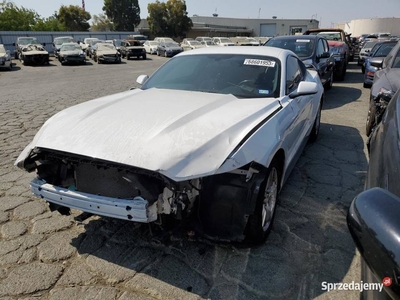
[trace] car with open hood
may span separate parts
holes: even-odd
[[[63,65],[67,63],[73,63],[86,64],[86,57],[84,52],[78,43],[63,43],[60,49],[58,57],[59,62]]]
[[[39,43],[36,40],[32,43],[27,45],[21,46],[19,57],[20,61],[25,65],[40,65],[49,64],[49,55],[48,51],[45,50],[44,46]]]
[[[316,36],[310,35],[311,36],[299,35],[293,35],[291,36],[280,36],[272,38],[265,43],[265,46],[277,47],[290,50],[296,54],[306,65],[308,67],[314,68],[318,73],[322,83],[326,89],[332,89],[334,71],[335,61],[334,57],[330,52],[329,46],[327,40],[321,36],[317,35]]]
[[[137,80],[141,87],[90,101],[65,109],[48,119],[31,142],[21,153],[14,164],[29,172],[36,171],[37,176],[31,183],[31,191],[38,197],[50,203],[52,209],[73,208],[87,212],[134,222],[163,224],[172,220],[189,220],[195,231],[219,240],[263,242],[272,228],[279,192],[309,140],[315,140],[318,136],[323,98],[323,87],[316,71],[307,69],[303,63],[293,52],[281,48],[244,46],[240,47],[212,47],[186,51],[170,59],[151,76],[140,75]]]
[[[120,63],[121,61],[121,57],[119,52],[112,43],[97,43],[93,46],[93,52],[92,56],[93,60],[99,64],[104,63]]]
[[[0,69],[4,69],[4,68],[10,71],[12,70],[12,60],[11,55],[9,50],[6,50],[3,44],[0,44]]]

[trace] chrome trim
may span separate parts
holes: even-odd
[[[113,198],[74,191],[52,185],[47,183],[43,180],[37,179],[33,179],[30,184],[31,190],[36,197],[41,198],[49,202],[64,206],[99,215],[115,218],[145,223],[154,222],[157,218],[157,202],[150,206],[148,201],[138,196],[130,200]]]

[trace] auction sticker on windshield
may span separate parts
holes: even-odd
[[[275,61],[268,60],[252,59],[245,59],[243,64],[246,65],[262,66],[267,67],[274,67],[275,65]]]

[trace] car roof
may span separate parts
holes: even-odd
[[[75,45],[79,46],[79,44],[72,42],[68,43],[63,43],[62,46],[65,45]]]
[[[276,57],[280,57],[281,55],[285,55],[285,53],[290,54],[294,54],[290,51],[285,49],[273,47],[266,46],[262,47],[246,46],[235,46],[233,47],[208,47],[200,48],[189,51],[185,51],[177,55],[180,56],[188,55],[207,54],[226,54],[249,55],[258,55]]]
[[[271,38],[270,40],[274,39],[275,40],[294,40],[303,39],[308,40],[319,39],[323,38],[322,36],[314,35],[291,35],[289,36],[279,36]]]
[[[58,37],[54,38],[54,40],[58,39],[62,39],[67,38],[73,39],[73,37],[71,36],[60,36],[62,37]]]

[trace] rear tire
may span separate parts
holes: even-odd
[[[247,224],[245,234],[246,236],[245,241],[253,244],[260,244],[265,241],[271,231],[276,209],[281,179],[281,168],[278,160],[274,159],[265,174],[265,179],[261,185],[260,188],[255,209],[254,214],[250,215]]]

